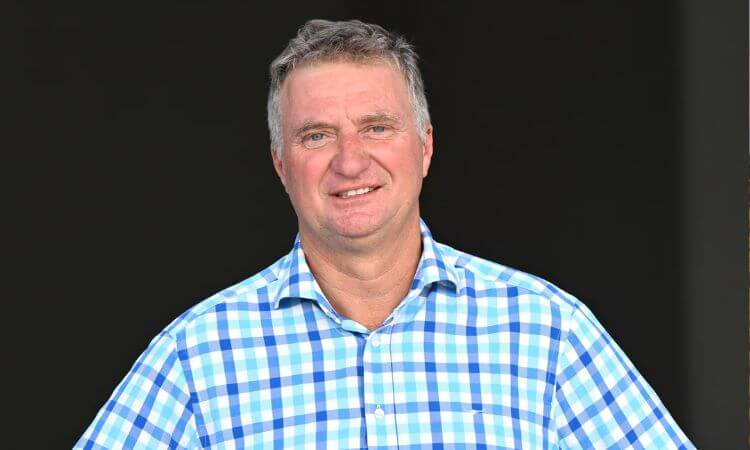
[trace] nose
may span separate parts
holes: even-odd
[[[331,163],[331,168],[337,173],[348,178],[355,178],[367,170],[371,163],[371,158],[360,137],[357,133],[354,133],[346,135],[342,134],[337,141],[337,152]]]

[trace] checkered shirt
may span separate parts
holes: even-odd
[[[434,241],[422,222],[423,249],[417,272],[407,296],[378,329],[371,331],[337,313],[327,301],[308,266],[298,237],[291,252],[258,274],[203,301],[181,315],[155,337],[76,444],[77,449],[163,448],[456,449],[593,449],[616,448],[655,449],[694,448],[653,391],[584,304],[549,283],[525,273],[469,255]]]

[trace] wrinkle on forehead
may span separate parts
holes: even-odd
[[[364,126],[370,124],[388,124],[397,129],[401,129],[404,127],[402,115],[387,112],[382,110],[376,110],[373,112],[363,114],[356,118],[350,119],[352,123],[358,126]],[[330,128],[337,128],[334,124],[320,120],[308,119],[302,121],[300,125],[293,128],[291,132],[293,136],[298,137],[312,130],[320,130]]]
[[[362,82],[358,79],[332,79],[326,73],[316,73],[315,67],[321,67],[325,64],[317,64],[307,67],[310,71],[299,68],[291,75],[282,89],[282,111],[295,115],[291,117],[287,116],[292,129],[297,129],[305,123],[331,121],[333,117],[340,118],[345,117],[350,123],[357,123],[365,116],[383,116],[398,117],[402,123],[410,114],[410,106],[406,84],[401,75],[391,64],[355,64],[350,68],[378,67],[392,69],[367,78],[368,82]],[[295,75],[302,75],[297,70],[305,70],[303,83],[295,82]],[[288,107],[294,97],[294,107],[292,112]],[[398,78],[389,75],[399,74]],[[401,79],[401,83],[395,81]]]

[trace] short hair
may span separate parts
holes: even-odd
[[[296,66],[319,62],[349,61],[361,63],[384,61],[392,64],[404,75],[418,133],[422,141],[430,122],[428,107],[422,77],[417,64],[418,56],[413,47],[403,36],[386,30],[378,25],[365,23],[358,20],[342,21],[335,22],[326,20],[315,19],[305,23],[283,51],[270,65],[270,84],[267,107],[268,121],[271,145],[280,157],[283,143],[280,104],[280,93],[283,83]]]

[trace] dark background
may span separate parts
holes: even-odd
[[[403,33],[418,47],[435,129],[435,158],[422,195],[423,215],[438,240],[474,254],[542,276],[585,301],[639,369],[698,448],[741,448],[748,442],[747,131],[747,3],[726,1],[630,2],[590,1],[479,4],[456,2],[369,3],[320,1],[304,4],[251,5],[240,2],[154,2],[148,5],[59,3],[21,8],[21,82],[14,91],[11,124],[21,143],[5,148],[19,163],[13,166],[7,250],[14,267],[7,284],[5,389],[10,393],[10,428],[3,440],[5,448],[63,448],[72,446],[151,339],[178,314],[209,295],[255,273],[289,251],[296,229],[295,217],[271,166],[266,122],[267,66],[305,20],[361,18]]]

